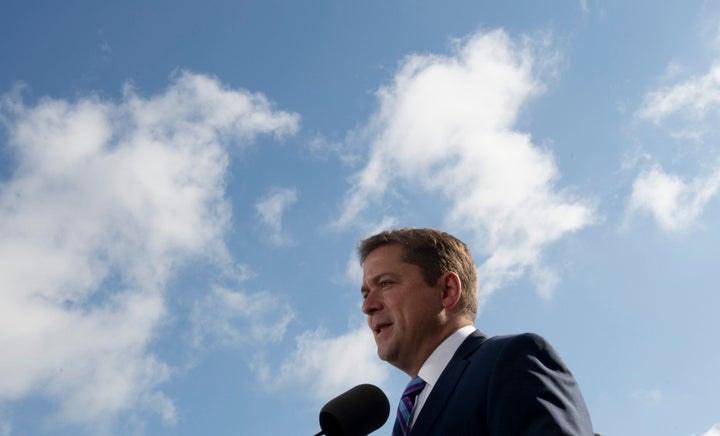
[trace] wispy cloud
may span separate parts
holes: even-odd
[[[112,50],[104,34],[104,33],[103,29],[98,29],[97,32],[99,40],[98,46],[103,53],[107,54],[111,53]]]
[[[666,172],[657,164],[643,170],[634,181],[627,211],[628,219],[642,212],[650,213],[662,229],[668,232],[676,232],[687,228],[697,222],[709,202],[715,197],[720,186],[720,167],[707,162],[718,161],[718,154],[713,148],[701,147],[709,138],[717,138],[717,123],[720,112],[720,63],[715,62],[705,74],[686,77],[682,75],[687,69],[672,62],[661,79],[671,84],[647,93],[635,114],[636,119],[649,121],[657,126],[668,130],[669,136],[674,143],[689,143],[696,146],[674,153],[676,159],[685,159],[695,165],[699,164],[704,168],[696,174]]]
[[[271,389],[293,386],[309,387],[311,393],[317,399],[328,399],[359,383],[383,384],[389,377],[387,365],[377,360],[376,347],[369,329],[364,325],[337,337],[328,337],[324,330],[308,331],[296,337],[296,350],[277,368],[272,368],[263,362],[256,362],[254,368],[266,385]]]
[[[589,12],[588,1],[589,0],[580,0],[581,12],[582,10],[583,14],[587,14]]]
[[[693,224],[709,202],[717,193],[720,186],[720,168],[706,176],[687,181],[676,175],[666,173],[659,166],[641,173],[634,182],[628,209],[629,217],[641,212],[647,212],[651,214],[663,230],[671,232],[682,230]]]
[[[551,153],[533,144],[530,135],[517,131],[515,125],[522,108],[543,90],[539,77],[545,68],[552,68],[556,54],[547,49],[545,38],[540,42],[527,37],[520,42],[513,41],[505,32],[498,30],[478,34],[459,42],[452,56],[412,55],[404,60],[390,85],[379,90],[380,107],[365,131],[370,143],[368,162],[353,178],[336,223],[340,227],[361,221],[366,208],[391,204],[408,189],[439,193],[450,202],[438,201],[438,207],[444,207],[448,227],[469,232],[473,237],[476,260],[480,262],[481,300],[505,283],[533,269],[546,286],[555,282],[541,264],[541,254],[544,247],[571,232],[579,230],[593,222],[594,212],[590,202],[556,189],[558,170]],[[552,289],[547,288],[542,291],[548,296]]]
[[[276,245],[287,245],[292,243],[292,237],[284,232],[282,224],[283,215],[288,207],[295,203],[298,198],[297,190],[293,188],[273,188],[264,197],[257,202],[255,207],[262,224],[269,228],[270,232],[269,240]]]
[[[652,389],[640,389],[636,390],[632,393],[632,397],[637,400],[641,402],[644,406],[649,407],[653,407],[659,404],[663,400],[664,396],[661,390],[656,388]]]
[[[120,413],[159,413],[168,423],[175,420],[174,406],[159,388],[171,375],[171,368],[148,349],[166,313],[164,293],[173,269],[192,257],[207,256],[227,261],[222,239],[230,214],[224,195],[224,177],[228,160],[225,148],[228,144],[246,145],[258,134],[286,135],[298,130],[298,115],[274,110],[265,96],[225,88],[213,77],[179,72],[165,92],[146,98],[126,86],[122,101],[116,103],[92,97],[69,101],[46,98],[27,106],[17,94],[2,96],[0,113],[17,166],[10,180],[0,186],[0,346],[0,401],[13,401],[36,393],[57,402],[60,421],[96,425],[111,421]]]
[[[2,416],[0,416],[0,436],[10,436],[12,433],[12,426],[9,422],[5,422],[2,420]]]
[[[292,309],[269,292],[248,293],[219,287],[215,287],[205,298],[195,304],[192,315],[194,334],[194,342],[197,347],[205,347],[236,348],[249,343],[262,343],[270,341],[279,341],[284,335],[288,325],[294,317]]]
[[[688,79],[655,91],[649,92],[645,97],[640,107],[636,113],[637,117],[658,123],[675,114],[682,113],[695,118],[701,118],[717,111],[720,106],[720,63],[715,63],[706,74]]]

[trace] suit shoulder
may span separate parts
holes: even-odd
[[[502,342],[527,341],[535,342],[540,343],[547,343],[547,340],[541,336],[535,333],[529,332],[525,332],[525,333],[502,335],[493,336],[487,339],[489,340]]]
[[[483,346],[486,350],[502,359],[512,358],[512,356],[523,358],[531,356],[541,357],[541,360],[555,361],[563,365],[558,352],[546,339],[539,335],[534,333],[517,334],[496,336],[489,338]]]
[[[526,347],[543,349],[552,347],[546,339],[539,335],[534,333],[523,333],[519,334],[515,334],[494,336],[487,339],[487,344],[491,344],[496,347],[502,348],[510,346],[511,347]]]

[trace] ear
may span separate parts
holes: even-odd
[[[443,287],[442,302],[443,308],[447,310],[451,310],[456,307],[460,300],[462,292],[462,286],[458,275],[454,272],[445,272],[440,278],[440,283]]]

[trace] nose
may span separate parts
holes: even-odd
[[[367,295],[363,302],[362,307],[362,311],[367,315],[371,315],[378,311],[382,309],[382,305],[377,296],[377,293],[370,291]]]

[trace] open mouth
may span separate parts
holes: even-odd
[[[379,335],[380,334],[389,327],[392,325],[389,323],[382,323],[384,324],[379,324],[377,325],[373,328],[375,335]]]

